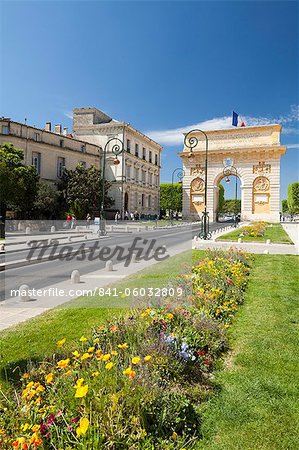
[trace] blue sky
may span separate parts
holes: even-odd
[[[70,113],[73,107],[98,107],[116,119],[126,121],[160,141],[164,147],[162,163],[162,181],[168,181],[174,168],[180,165],[180,160],[176,153],[181,149],[181,132],[196,124],[206,128],[211,122],[220,128],[227,125],[232,110],[239,112],[249,124],[279,121],[283,123],[282,144],[291,144],[287,154],[281,161],[282,180],[282,196],[286,197],[286,187],[289,182],[298,180],[298,103],[298,2],[261,1],[257,2],[145,1],[136,2],[122,1],[52,1],[1,1],[1,13],[1,65],[4,69],[0,81],[0,114],[22,122],[26,116],[29,123],[42,127],[47,120],[71,127]]]

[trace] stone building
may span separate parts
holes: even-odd
[[[208,131],[205,132],[208,139],[207,203],[207,209],[211,223],[216,220],[219,201],[219,184],[226,175],[223,170],[225,166],[235,166],[241,185],[241,219],[245,220],[279,222],[280,200],[280,157],[286,153],[286,147],[280,144],[281,125],[274,124],[273,125],[246,127]],[[185,174],[183,184],[183,217],[197,219],[201,218],[204,209],[205,187],[205,136],[198,130],[185,137],[185,145],[183,151],[179,153],[182,159]],[[195,138],[192,145],[191,137]]]
[[[61,125],[55,125],[54,132],[51,131],[51,123],[47,121],[45,129],[40,129],[26,124],[13,121],[7,118],[0,118],[0,144],[7,143],[11,143],[17,148],[24,150],[24,163],[35,167],[42,180],[50,182],[56,182],[61,178],[64,168],[71,169],[75,169],[78,163],[82,163],[87,168],[93,165],[100,168],[100,152],[101,150],[99,146],[82,140],[76,139],[69,134],[66,128],[62,129]]]
[[[76,138],[101,146],[103,150],[108,140],[116,138],[122,141],[124,145],[124,151],[119,155],[117,163],[115,165],[115,157],[111,150],[113,144],[120,141],[113,141],[107,146],[105,178],[113,183],[109,193],[113,198],[115,202],[114,206],[107,213],[107,217],[111,218],[116,210],[120,211],[123,215],[124,211],[133,212],[137,210],[139,214],[150,215],[159,214],[160,170],[161,146],[145,135],[128,123],[116,121],[101,111],[95,108],[77,108],[73,110],[73,131]]]

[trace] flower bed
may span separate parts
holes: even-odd
[[[82,336],[76,342],[68,343],[63,337],[57,344],[57,352],[22,376],[20,386],[8,392],[3,392],[0,407],[0,444],[4,448],[29,449],[41,448],[48,449],[152,449],[193,448],[193,443],[200,438],[201,405],[209,395],[212,388],[212,372],[218,365],[227,346],[227,332],[238,306],[242,302],[251,260],[243,253],[230,251],[226,252],[210,252],[208,257],[194,264],[191,274],[183,281],[187,284],[192,281],[192,291],[185,304],[154,309],[135,310],[96,329],[88,337]]]
[[[255,222],[257,223],[252,223],[251,225],[244,227],[241,230],[240,237],[248,236],[251,237],[264,237],[267,226],[267,223],[263,222]]]

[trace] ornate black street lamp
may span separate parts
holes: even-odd
[[[181,168],[177,168],[172,172],[172,176],[171,193],[171,208],[170,212],[171,224],[173,224],[173,220],[174,204],[174,177],[176,173],[178,180],[179,178],[179,183],[182,183],[182,180],[185,174],[183,170]]]
[[[230,182],[229,176],[231,175],[235,176],[235,199],[234,218],[234,227],[236,228],[238,225],[238,220],[237,215],[238,217],[237,208],[237,179],[238,175],[236,167],[231,165],[229,165],[225,167],[224,166],[223,173],[226,178],[226,183]]]
[[[108,140],[104,147],[102,159],[102,164],[101,191],[102,191],[100,207],[100,218],[99,235],[103,236],[106,235],[105,218],[104,208],[105,196],[105,182],[106,182],[105,178],[106,156],[108,147],[110,143],[114,141],[114,144],[112,145],[111,152],[115,157],[113,161],[114,166],[120,163],[118,157],[124,150],[124,145],[121,139],[115,137]]]
[[[199,129],[194,129],[187,133],[185,137],[184,142],[185,146],[190,149],[189,157],[192,158],[193,156],[193,149],[197,146],[198,142],[198,138],[195,136],[190,136],[195,133],[200,133],[204,135],[206,144],[205,149],[205,186],[204,205],[205,203],[203,214],[202,212],[201,230],[199,234],[199,238],[206,240],[211,238],[211,234],[209,231],[209,218],[207,208],[207,191],[208,185],[207,179],[208,159],[208,138],[207,134],[203,131]]]

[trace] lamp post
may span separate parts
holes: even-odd
[[[206,240],[211,238],[211,234],[209,231],[209,218],[207,208],[207,187],[208,182],[207,180],[208,158],[208,138],[207,134],[203,131],[199,129],[194,129],[187,133],[184,139],[184,145],[190,149],[189,158],[193,157],[193,149],[197,146],[198,142],[198,138],[191,135],[197,132],[203,134],[205,138],[205,187],[204,204],[205,202],[204,210],[202,214],[201,229],[199,236],[202,239]]]
[[[108,140],[105,145],[103,154],[102,163],[101,191],[102,191],[100,206],[100,218],[99,231],[99,235],[103,236],[106,235],[105,218],[104,210],[105,194],[105,182],[106,182],[105,178],[106,156],[108,147],[114,140],[114,144],[112,145],[111,152],[115,157],[113,161],[113,165],[118,165],[120,162],[117,156],[124,152],[124,145],[121,139],[115,137]]]
[[[176,173],[179,180],[179,183],[181,183],[183,178],[185,174],[183,170],[181,168],[177,168],[172,172],[172,176],[171,193],[171,212],[170,210],[171,218],[171,226],[173,223],[173,219],[174,201],[174,191],[173,193],[174,177]]]
[[[238,175],[236,167],[231,165],[227,165],[229,166],[224,167],[223,172],[224,176],[226,176],[226,182],[230,182],[229,177],[231,175],[235,176],[235,199],[234,218],[234,227],[236,228],[238,224],[237,217],[237,179]]]

